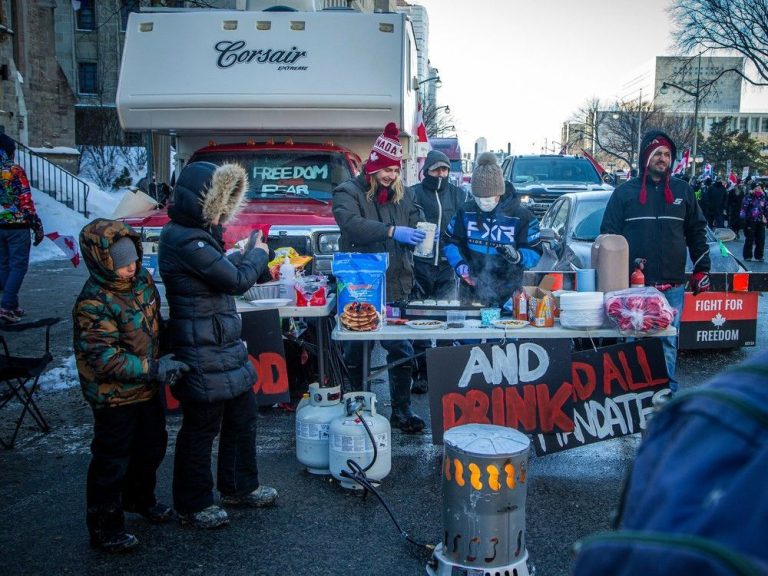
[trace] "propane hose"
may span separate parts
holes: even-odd
[[[377,450],[376,443],[371,430],[358,410],[355,410],[355,414],[359,417],[371,441],[374,453],[371,461],[364,469],[355,460],[349,459],[345,462],[350,470],[341,470],[339,475],[350,479],[358,484],[364,489],[365,493],[370,492],[376,497],[385,509],[402,537],[408,542],[418,547],[424,548],[430,552],[435,549],[435,545],[428,543],[420,542],[412,538],[400,525],[391,508],[366,475],[366,472],[375,464],[377,457]]]

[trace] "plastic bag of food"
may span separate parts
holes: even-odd
[[[312,258],[311,256],[302,256],[293,247],[280,247],[275,250],[275,258],[268,263],[270,273],[273,279],[278,280],[279,278],[279,269],[287,257],[297,273],[301,271],[311,262]]]
[[[337,281],[337,295],[338,319],[341,327],[346,330],[362,332],[380,330],[385,317],[386,273],[388,265],[388,253],[335,253],[333,257],[332,269]]]
[[[654,287],[638,287],[605,293],[604,303],[606,315],[624,336],[641,336],[653,334],[669,327],[678,311],[671,307],[661,292]]]
[[[327,299],[327,277],[320,275],[312,275],[308,276],[301,276],[297,277],[295,282],[296,300],[296,306],[302,307],[307,306],[325,306]]]

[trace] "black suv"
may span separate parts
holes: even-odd
[[[549,207],[558,197],[567,192],[613,190],[612,186],[604,183],[597,171],[588,159],[580,156],[564,155],[524,155],[507,157],[504,161],[502,167],[504,178],[513,183],[521,200],[521,204],[530,210],[536,217],[541,218]]]

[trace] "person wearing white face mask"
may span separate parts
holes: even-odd
[[[521,206],[513,185],[504,181],[500,168],[493,153],[487,152],[479,156],[472,178],[472,198],[459,209],[447,227],[443,253],[456,273],[462,280],[462,297],[500,306],[522,285],[522,271],[537,264],[541,256],[541,247],[539,223],[529,210]]]

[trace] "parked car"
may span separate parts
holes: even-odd
[[[753,272],[741,275],[748,277],[748,289],[737,292],[726,288],[735,277],[734,272],[746,272],[746,266],[720,242],[736,236],[728,229],[706,229],[714,291],[703,297],[686,293],[679,336],[679,349],[727,348],[756,345],[757,333],[757,296],[766,282],[765,273]],[[568,271],[591,267],[591,246],[599,234],[604,212],[611,192],[572,192],[563,195],[551,206],[542,219],[541,235],[544,242],[544,254],[534,270],[540,272],[550,270]],[[564,288],[573,289],[573,274],[564,279]],[[694,269],[689,255],[685,271],[690,274]]]
[[[542,237],[545,241],[545,252],[536,268],[540,270],[548,270],[571,271],[575,269],[591,267],[591,248],[594,241],[600,233],[600,227],[608,200],[612,192],[601,191],[597,192],[580,192],[564,194],[554,202],[541,219]],[[707,240],[710,248],[711,270],[715,272],[737,272],[746,271],[746,266],[726,248],[726,254],[721,251],[718,235],[730,233],[726,230],[716,232],[707,228]],[[689,255],[686,267],[687,272],[692,272],[693,266]]]
[[[590,161],[584,157],[571,155],[526,155],[506,157],[502,165],[503,177],[514,185],[521,199],[521,204],[530,210],[540,219],[558,197],[566,193],[582,191],[613,191],[613,186],[604,182]]]

